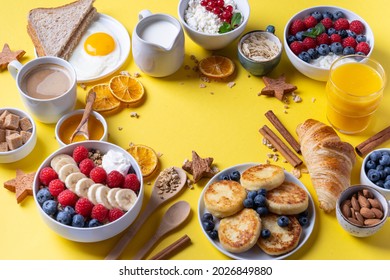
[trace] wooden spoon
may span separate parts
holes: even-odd
[[[171,206],[164,215],[158,228],[154,235],[151,238],[142,248],[135,256],[133,259],[136,260],[141,260],[157,242],[162,237],[169,232],[173,230],[182,224],[186,220],[190,213],[190,205],[185,201],[179,201]]]
[[[164,192],[160,195],[160,189],[157,183],[159,181],[161,174],[165,171],[162,171],[155,181],[152,192],[151,197],[144,211],[137,219],[125,232],[121,238],[111,251],[108,254],[105,259],[108,260],[118,259],[128,244],[130,242],[147,219],[157,208],[179,194],[185,185],[187,180],[187,176],[183,169],[177,167],[173,167],[179,175],[180,179],[180,183],[178,187],[172,192]]]
[[[87,99],[86,106],[81,120],[78,126],[71,136],[70,139],[71,144],[74,140],[74,138],[82,140],[88,140],[89,138],[88,123],[89,116],[92,111],[93,103],[94,103],[96,96],[96,92],[92,92],[88,94]]]

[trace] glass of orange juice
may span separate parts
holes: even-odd
[[[386,77],[384,69],[377,61],[362,55],[348,55],[339,58],[332,63],[330,70],[329,78],[326,85],[327,101],[327,119],[332,126],[341,133],[352,134],[358,133],[366,129],[374,112],[375,112],[379,105],[383,95],[383,90],[386,83]]]

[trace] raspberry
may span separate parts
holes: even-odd
[[[75,212],[85,217],[86,218],[90,217],[94,204],[86,198],[81,198],[79,199],[78,199],[75,205]]]
[[[363,33],[365,29],[365,28],[362,22],[358,20],[354,20],[350,22],[349,29],[354,32],[358,35]]]
[[[342,37],[338,34],[332,34],[330,37],[331,44],[332,43],[337,42],[341,43],[342,41]]]
[[[105,206],[101,204],[96,204],[98,205],[93,206],[91,213],[91,218],[94,219],[98,220],[101,223],[103,223],[107,218],[109,211]]]
[[[289,29],[289,33],[293,35],[300,31],[304,31],[306,29],[306,25],[305,24],[302,20],[298,19],[293,21]]]
[[[370,45],[369,47],[368,43],[364,42],[359,42],[361,43],[358,43],[355,49],[356,52],[361,52],[365,54],[365,56],[366,54],[367,56],[370,51]]]
[[[136,175],[137,174],[127,174],[125,177],[124,181],[123,188],[127,188],[132,190],[137,193],[139,191],[140,187],[140,183]]]
[[[293,53],[297,55],[303,51],[304,51],[304,47],[302,43],[303,42],[295,41],[290,44],[290,49],[291,49]]]
[[[79,165],[80,172],[87,176],[89,176],[89,175],[91,171],[95,166],[94,162],[91,159],[87,158],[81,161]]]
[[[105,170],[101,167],[95,167],[90,171],[89,175],[92,180],[96,183],[105,183],[107,175]]]
[[[324,25],[325,29],[329,29],[329,28],[333,27],[333,23],[331,19],[329,18],[325,18],[321,20],[321,23]]]
[[[40,171],[39,175],[39,179],[41,183],[47,186],[48,186],[51,181],[58,178],[58,174],[50,167],[45,167]]]
[[[334,27],[337,31],[342,30],[348,30],[349,28],[349,23],[347,19],[345,18],[341,18],[337,19],[334,23]]]
[[[112,208],[114,209],[109,210],[108,214],[108,218],[109,222],[110,222],[114,221],[118,219],[125,214],[124,213],[122,210],[121,210],[117,208]]]
[[[317,45],[325,44],[328,45],[330,44],[330,40],[329,36],[325,33],[322,33],[316,37],[317,43]]]
[[[69,206],[74,207],[78,198],[78,196],[70,190],[68,189],[66,189],[60,193],[57,198],[58,201],[62,206],[63,207]]]
[[[107,183],[108,187],[113,188],[121,188],[123,185],[124,181],[124,177],[119,171],[113,170],[107,176]]]
[[[316,21],[315,17],[312,16],[308,16],[308,17],[304,19],[304,22],[307,30],[308,29],[314,27],[315,27],[316,23],[317,25],[317,19]]]
[[[88,158],[88,149],[83,146],[78,146],[74,149],[73,154],[73,159],[78,163],[79,163],[84,159]]]
[[[65,190],[65,184],[59,179],[55,179],[50,182],[48,187],[49,191],[53,197],[57,197],[61,192]]]
[[[344,39],[343,38],[342,44],[343,48],[344,48],[348,46],[353,47],[351,48],[355,48],[357,45],[357,44],[356,40],[352,37],[348,37]]]

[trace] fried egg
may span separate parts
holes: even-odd
[[[117,64],[120,58],[120,49],[114,34],[101,23],[99,21],[95,21],[90,26],[82,37],[69,60],[76,72],[78,80],[87,80],[98,76],[106,72],[107,68],[111,68]]]

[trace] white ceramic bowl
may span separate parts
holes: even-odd
[[[126,151],[120,147],[109,142],[95,141],[90,140],[78,143],[73,143],[66,146],[62,147],[53,153],[42,162],[36,173],[33,184],[33,194],[39,214],[48,227],[61,236],[72,241],[83,242],[96,242],[108,239],[120,233],[132,224],[137,217],[142,207],[144,192],[143,180],[141,171],[139,166],[133,157]],[[51,159],[55,156],[63,153],[71,155],[74,148],[79,145],[83,145],[88,149],[99,149],[103,154],[110,150],[122,153],[130,162],[140,182],[140,188],[137,199],[133,207],[117,220],[97,227],[87,228],[89,227],[80,228],[69,226],[58,222],[43,211],[36,197],[40,184],[38,175],[41,169],[47,166],[50,166]]]
[[[349,21],[356,20],[360,20],[364,24],[365,28],[365,35],[370,46],[370,51],[367,56],[369,57],[371,55],[374,48],[374,36],[372,31],[370,27],[366,21],[362,18],[356,14],[350,11],[340,7],[332,6],[316,6],[301,11],[292,16],[287,23],[284,30],[284,48],[287,55],[289,59],[295,68],[303,74],[308,77],[315,80],[322,81],[326,81],[328,78],[330,66],[326,68],[319,67],[305,62],[292,52],[288,44],[287,39],[289,32],[289,28],[292,22],[297,19],[302,19],[308,16],[315,11],[323,12],[328,11],[333,13],[341,10]]]
[[[368,161],[370,160],[370,156],[375,152],[381,152],[385,151],[389,153],[390,155],[390,148],[384,148],[380,149],[377,149],[369,153],[364,157],[361,168],[360,175],[360,182],[362,185],[366,185],[370,186],[378,191],[383,194],[386,198],[386,199],[390,200],[390,189],[387,189],[383,187],[379,186],[371,181],[368,177],[366,168],[367,162]]]
[[[14,150],[5,152],[0,152],[0,163],[8,163],[15,162],[22,159],[32,152],[36,144],[37,138],[36,126],[34,121],[30,115],[23,111],[15,108],[0,108],[0,115],[6,110],[21,117],[27,117],[30,121],[32,125],[32,134],[30,138],[25,144],[18,148]]]
[[[241,12],[243,19],[242,23],[235,29],[226,33],[220,34],[208,34],[201,32],[195,30],[186,23],[184,16],[186,10],[188,6],[189,0],[180,0],[178,7],[178,15],[181,23],[187,35],[197,44],[207,50],[216,50],[224,48],[231,43],[243,33],[248,22],[250,14],[250,8],[249,4],[247,0],[235,0],[238,8]]]
[[[66,145],[68,144],[64,143],[60,136],[60,130],[62,125],[66,120],[75,115],[81,115],[81,118],[84,112],[84,109],[80,109],[71,112],[63,116],[57,123],[55,129],[55,135],[56,139],[60,146],[61,147]],[[108,137],[108,128],[107,123],[104,117],[100,114],[98,112],[92,111],[91,114],[92,115],[102,124],[103,128],[103,134],[101,138],[99,139],[90,139],[92,140],[107,141]],[[93,126],[92,128],[89,129],[93,129]]]

